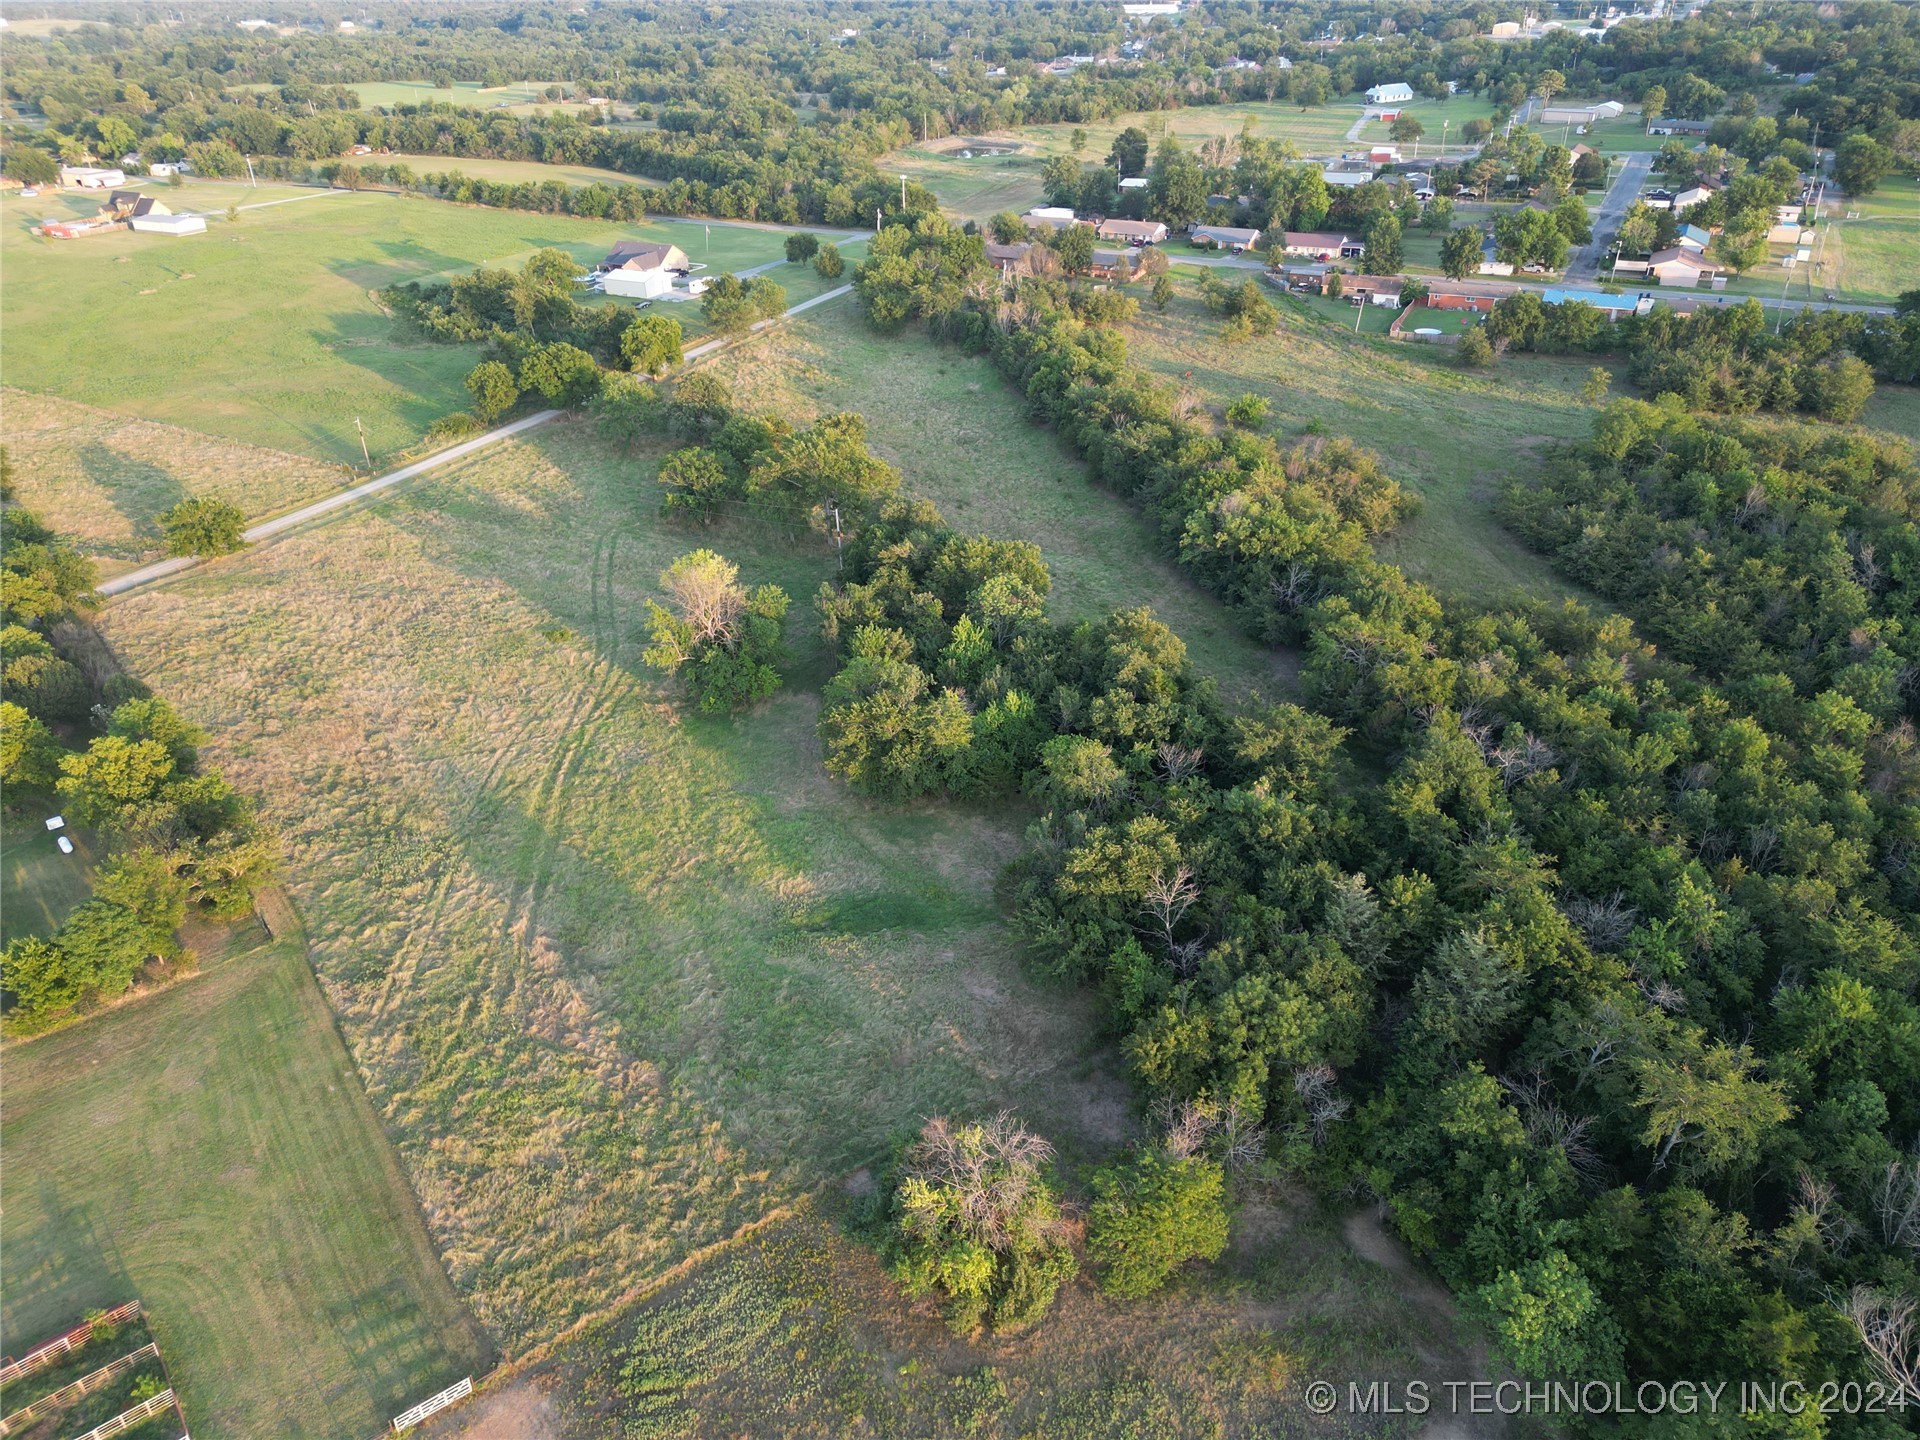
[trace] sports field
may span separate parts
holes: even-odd
[[[1229,346],[1218,339],[1222,322],[1204,311],[1190,282],[1181,279],[1178,297],[1163,316],[1146,307],[1128,331],[1131,356],[1216,407],[1246,392],[1265,396],[1273,406],[1272,433],[1293,436],[1316,424],[1329,434],[1354,436],[1383,456],[1391,474],[1422,497],[1423,509],[1377,548],[1390,561],[1443,590],[1483,600],[1518,592],[1549,596],[1572,593],[1547,565],[1500,529],[1490,511],[1501,480],[1544,444],[1587,434],[1596,411],[1577,396],[1592,360],[1513,357],[1491,372],[1466,372],[1453,363],[1451,348],[1351,335],[1356,311],[1344,302],[1282,302],[1280,333]],[[1382,329],[1393,313],[1381,307],[1375,320]]]
[[[664,220],[636,226],[449,204],[419,197],[300,190],[301,199],[212,221],[208,233],[182,238],[117,231],[64,242],[30,235],[20,201],[0,213],[0,261],[8,274],[0,318],[5,327],[9,384],[328,462],[360,464],[359,418],[375,460],[416,444],[433,421],[470,403],[462,383],[478,347],[406,342],[377,304],[374,292],[397,281],[462,274],[478,264],[512,264],[542,247],[562,248],[583,261],[598,259],[617,239],[640,237],[672,241],[715,269],[744,268],[781,259],[781,232]],[[690,331],[699,329],[697,304],[674,310]],[[236,186],[216,188],[228,200],[250,194]]]
[[[1047,433],[1032,426],[988,360],[929,344],[923,337],[875,335],[849,300],[812,311],[763,338],[723,353],[705,364],[728,378],[747,404],[795,418],[855,409],[868,417],[872,446],[902,469],[914,490],[933,500],[956,527],[1040,544],[1053,571],[1055,611],[1066,616],[1096,616],[1118,608],[1149,604],[1183,637],[1195,661],[1232,696],[1260,690],[1272,699],[1288,685],[1291,669],[1285,658],[1252,643],[1218,604],[1160,556],[1156,541],[1127,502],[1091,484],[1082,463]]]
[[[279,920],[280,937],[214,961],[203,975],[57,1034],[8,1049],[6,1160],[0,1223],[10,1277],[0,1311],[6,1353],[15,1354],[92,1310],[142,1299],[196,1436],[217,1438],[371,1436],[404,1406],[489,1363],[488,1349],[442,1272],[410,1194],[309,971],[298,927]]]

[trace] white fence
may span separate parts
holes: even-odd
[[[470,1395],[474,1389],[471,1377],[465,1377],[455,1384],[393,1418],[390,1429],[395,1432],[401,1432],[409,1429],[441,1410]]]

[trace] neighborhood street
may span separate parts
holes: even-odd
[[[1593,221],[1591,242],[1571,256],[1566,271],[1567,280],[1590,280],[1596,277],[1601,264],[1626,212],[1638,195],[1655,157],[1648,151],[1629,155],[1606,195]]]

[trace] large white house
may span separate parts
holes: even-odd
[[[1410,84],[1402,81],[1372,86],[1365,93],[1366,102],[1371,105],[1398,103],[1410,101],[1414,98],[1414,92]]]

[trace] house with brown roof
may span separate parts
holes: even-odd
[[[989,241],[984,246],[985,258],[1004,278],[1038,273],[1033,256],[1034,246],[1031,242],[1019,242],[1004,244]]]
[[[642,271],[660,269],[685,273],[692,266],[686,254],[680,247],[667,243],[632,240],[618,242],[595,268],[602,273],[623,269]]]
[[[1097,238],[1104,240],[1132,245],[1149,245],[1163,243],[1168,237],[1168,227],[1161,222],[1111,218],[1100,221],[1095,228]]]
[[[1238,253],[1253,248],[1257,243],[1262,232],[1258,229],[1224,226],[1196,225],[1191,228],[1190,237],[1194,245],[1211,245]]]
[[[1089,272],[1092,278],[1108,280],[1131,281],[1139,271],[1141,258],[1136,250],[1131,247],[1117,250],[1097,249],[1094,253]]]
[[[1711,279],[1721,273],[1721,268],[1690,249],[1675,246],[1654,253],[1646,263],[1646,271],[1662,286],[1694,287],[1704,277]]]
[[[1341,232],[1299,232],[1285,231],[1283,235],[1282,248],[1286,254],[1305,256],[1320,260],[1357,259],[1364,255],[1365,242]]]

